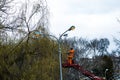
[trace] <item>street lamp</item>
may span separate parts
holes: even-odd
[[[38,36],[39,33],[39,35],[50,36],[56,39],[58,43],[58,49],[59,57],[59,61],[60,73],[60,80],[63,80],[62,73],[62,58],[61,51],[61,47],[60,43],[61,43],[62,36],[64,36],[66,32],[70,31],[75,29],[75,26],[71,26],[71,27],[60,35],[59,38],[58,38],[53,35],[46,34],[38,32],[36,32],[35,33],[36,36]],[[36,34],[37,33],[37,35]]]
[[[60,80],[63,80],[62,73],[62,62],[61,53],[61,49],[60,45],[62,36],[67,32],[75,29],[75,26],[71,26],[70,28],[61,34],[58,40],[58,44],[59,50],[58,48],[59,55],[59,59],[60,71]]]
[[[106,74],[108,70],[109,69],[105,69],[105,79],[107,80],[107,78]]]

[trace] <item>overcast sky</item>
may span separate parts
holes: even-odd
[[[55,35],[58,36],[63,32],[68,29],[71,25],[73,25],[77,28],[73,31],[68,32],[69,36],[68,34],[69,37],[74,37],[74,36],[86,38],[90,39],[97,38],[105,38],[103,37],[112,38],[114,36],[115,36],[119,35],[120,29],[120,22],[117,21],[117,17],[118,18],[120,19],[120,0],[47,0],[49,8],[50,14],[50,32]]]
[[[50,30],[53,34],[58,35],[65,31],[67,29],[72,25],[76,26],[76,27],[75,31],[69,32],[70,35],[75,34],[72,36],[76,36],[93,37],[100,36],[100,37],[104,36],[103,37],[110,35],[112,35],[120,31],[120,24],[117,20],[117,18],[120,18],[120,0],[47,0],[50,12]]]

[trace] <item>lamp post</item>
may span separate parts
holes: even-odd
[[[70,28],[61,34],[58,40],[58,46],[59,50],[58,48],[59,55],[59,59],[60,71],[60,80],[63,80],[62,73],[62,60],[61,49],[60,45],[62,36],[67,32],[75,29],[75,26],[71,26]]]
[[[107,80],[107,78],[106,74],[108,70],[109,69],[105,69],[105,79]]]
[[[70,31],[75,29],[75,26],[71,26],[71,27],[60,35],[59,38],[58,38],[53,35],[52,35],[41,33],[38,32],[37,34],[46,36],[50,36],[56,39],[58,43],[58,48],[59,60],[60,73],[60,80],[63,80],[62,73],[62,59],[61,48],[61,44],[60,46],[61,42],[62,36],[64,36],[66,32]]]

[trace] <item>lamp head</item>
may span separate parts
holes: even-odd
[[[106,69],[107,72],[109,69]]]
[[[71,26],[68,30],[69,31],[76,29],[75,28],[75,26]]]

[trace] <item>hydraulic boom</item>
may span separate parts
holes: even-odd
[[[103,78],[96,76],[92,73],[82,68],[80,65],[76,64],[72,63],[74,64],[65,63],[61,65],[65,68],[70,68],[71,67],[75,69],[80,71],[81,73],[87,77],[88,77],[92,80],[105,80]]]

